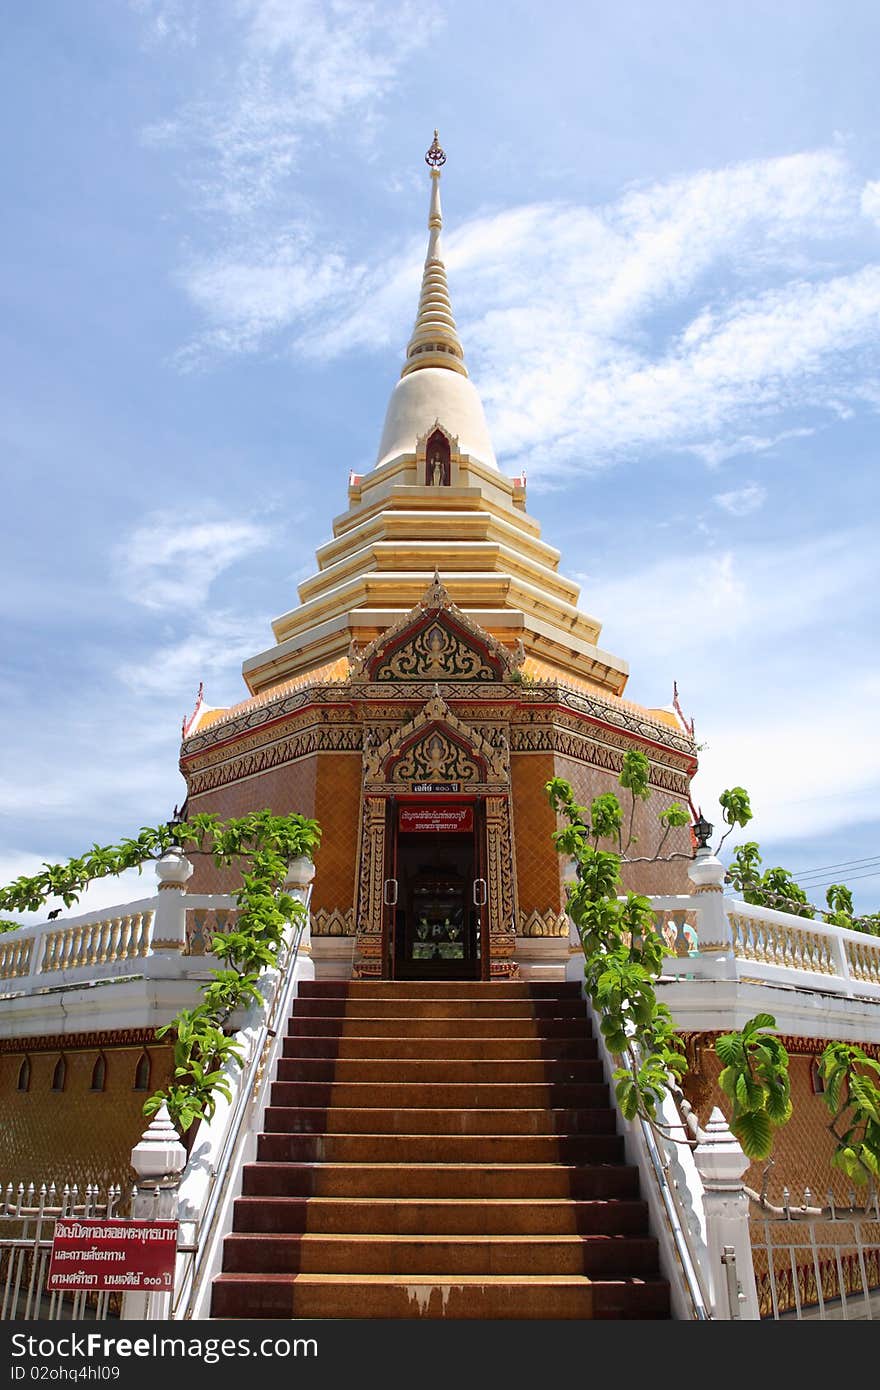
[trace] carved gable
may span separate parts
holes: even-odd
[[[368,742],[364,751],[365,782],[370,783],[467,783],[506,782],[509,777],[509,755],[506,743],[497,748],[488,742],[479,731],[465,724],[454,715],[438,692],[409,723],[396,730],[378,747]]]
[[[416,607],[360,652],[353,647],[349,654],[352,679],[376,682],[391,681],[501,681],[520,665],[524,656],[520,649],[512,654],[455,605],[436,574],[434,581]]]

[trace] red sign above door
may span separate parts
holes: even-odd
[[[439,802],[432,805],[406,806],[401,807],[399,813],[399,830],[403,833],[417,832],[428,833],[454,833],[469,832],[473,830],[473,806],[452,806]]]

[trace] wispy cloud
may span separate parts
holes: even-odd
[[[742,488],[716,494],[713,499],[718,506],[733,517],[740,517],[745,516],[761,508],[766,500],[766,489],[762,486],[752,482]]]
[[[874,180],[866,183],[862,191],[861,200],[861,210],[864,216],[874,221],[880,226],[880,180]]]
[[[693,794],[708,808],[723,788],[736,782],[749,788],[757,815],[748,837],[767,841],[801,837],[875,817],[880,754],[873,723],[880,683],[870,652],[853,638],[870,622],[877,567],[868,531],[852,530],[805,541],[676,552],[610,578],[582,576],[584,608],[613,617],[602,632],[602,645],[627,654],[632,673],[628,694],[649,705],[664,703],[677,678],[684,708],[696,718],[698,740],[706,741]],[[847,683],[827,683],[827,672],[846,663]],[[820,649],[810,635],[823,634]]]
[[[190,632],[152,650],[144,660],[124,663],[118,670],[118,677],[131,689],[153,696],[175,696],[181,701],[188,701],[198,680],[205,680],[209,699],[217,698],[208,683],[213,676],[218,687],[230,687],[229,698],[243,699],[240,670],[242,659],[253,654],[264,639],[265,620],[227,611],[207,613]]]
[[[776,448],[787,440],[810,437],[816,433],[815,427],[799,427],[781,431],[771,436],[750,434],[715,439],[710,441],[685,446],[684,451],[699,457],[709,468],[716,468],[728,460],[742,456],[766,453]]]
[[[234,31],[234,64],[227,63],[213,85],[167,120],[154,124],[143,133],[148,144],[176,146],[194,157],[186,185],[196,208],[232,219],[248,219],[266,212],[290,182],[304,152],[319,134],[324,139],[342,122],[348,144],[366,145],[383,101],[413,53],[428,43],[443,21],[441,15],[407,0],[396,4],[368,0],[241,0],[225,18]],[[154,27],[162,23],[173,35],[177,10],[167,2],[148,5],[142,0]]]
[[[873,201],[838,150],[822,150],[781,158],[747,162],[625,192],[616,202],[595,209],[552,202],[479,215],[449,233],[446,258],[467,354],[489,413],[495,445],[510,467],[527,461],[531,479],[601,466],[648,446],[691,451],[712,465],[736,453],[757,453],[819,426],[785,419],[792,410],[839,414],[873,404],[869,383],[880,362],[880,264],[865,260],[862,213]],[[423,238],[377,258],[375,270],[353,261],[340,246],[323,248],[300,229],[242,253],[241,246],[192,261],[182,283],[209,326],[187,350],[194,361],[219,351],[254,351],[284,342],[301,355],[325,359],[404,341],[415,306]]]
[[[115,548],[115,564],[122,590],[128,599],[146,608],[158,610],[198,607],[205,601],[212,583],[223,571],[268,543],[270,531],[254,522],[226,519],[208,520],[176,513],[156,513],[147,519]]]
[[[132,10],[142,18],[144,39],[147,46],[170,45],[192,46],[196,43],[199,25],[199,0],[129,0]]]

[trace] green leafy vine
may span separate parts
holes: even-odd
[[[135,839],[124,839],[119,845],[97,846],[64,864],[46,864],[38,875],[21,877],[0,891],[0,911],[38,911],[50,897],[58,897],[69,907],[76,903],[89,881],[138,867],[177,847],[188,855],[208,854],[219,868],[241,864],[243,881],[236,895],[237,913],[233,930],[214,935],[210,949],[222,963],[204,989],[202,1000],[193,1009],[182,1009],[172,1021],[157,1029],[157,1036],[174,1036],[174,1071],[170,1084],[147,1099],[143,1113],[149,1117],[164,1104],[182,1134],[197,1120],[212,1118],[219,1095],[231,1095],[222,1070],[230,1059],[242,1064],[241,1050],[226,1030],[232,1013],[259,999],[258,983],[263,973],[277,965],[287,923],[303,918],[305,907],[283,889],[290,861],[305,856],[311,858],[321,839],[318,823],[295,813],[279,817],[266,810],[222,822],[215,815],[201,814],[184,821],[142,828]],[[4,930],[17,929],[21,923],[4,923]]]

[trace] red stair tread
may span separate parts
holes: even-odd
[[[670,1289],[658,1273],[657,1252],[635,1170],[625,1164],[621,1139],[577,984],[317,981],[304,984],[293,1006],[254,1162],[246,1165],[212,1298],[212,1316],[228,1318],[668,1318]]]

